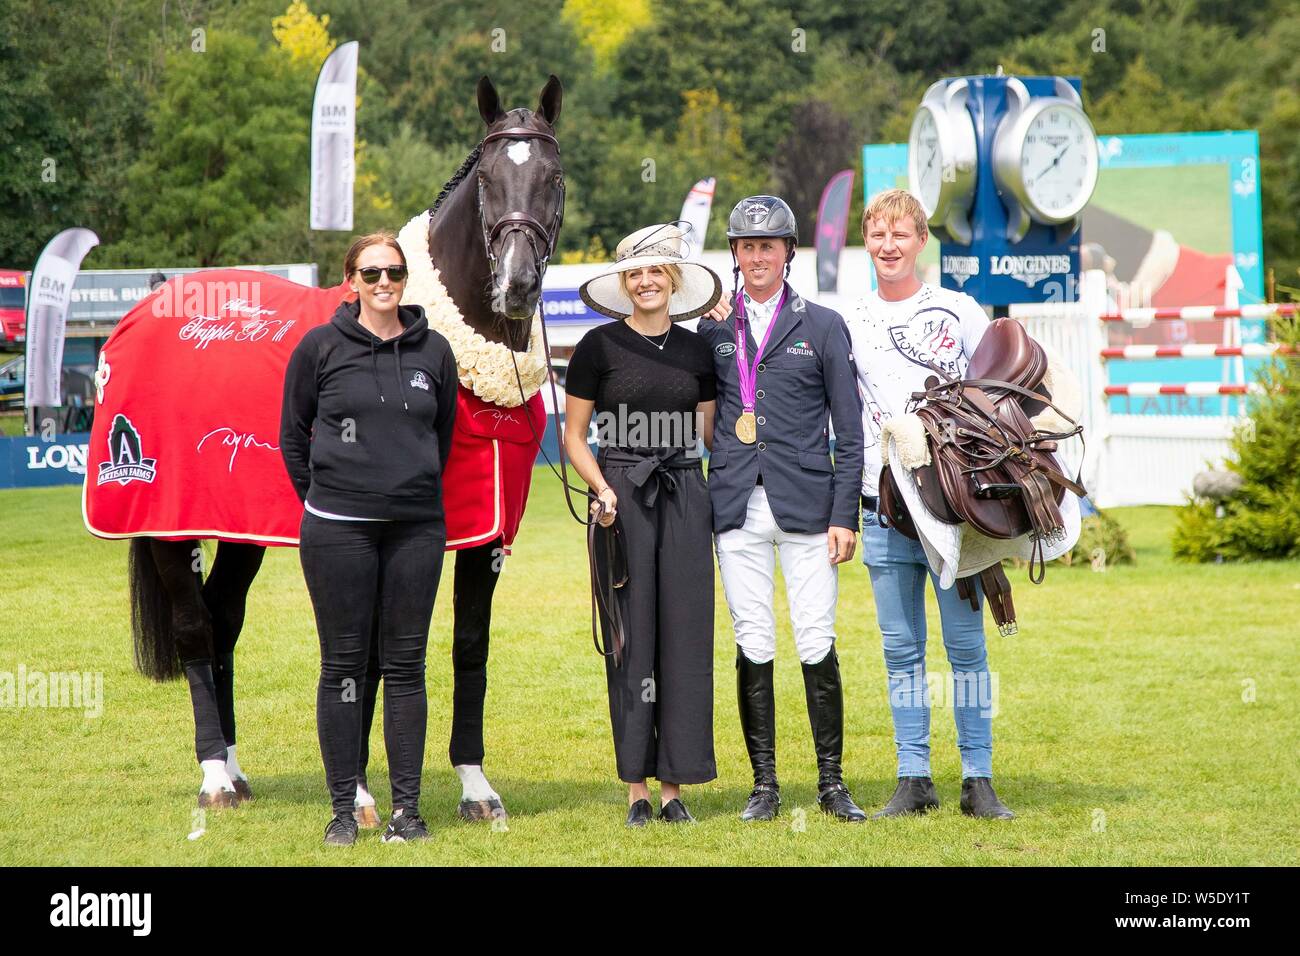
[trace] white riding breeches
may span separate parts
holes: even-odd
[[[715,547],[724,589],[733,622],[737,645],[751,662],[762,664],[774,659],[776,647],[776,623],[773,604],[775,553],[779,551],[797,652],[802,663],[815,664],[822,660],[834,645],[839,569],[828,560],[828,533],[787,533],[778,528],[762,485],[757,485],[749,498],[745,526],[715,535]]]

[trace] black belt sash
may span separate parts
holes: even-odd
[[[649,453],[641,453],[618,447],[608,447],[600,450],[598,461],[603,471],[606,467],[628,468],[629,472],[626,477],[634,486],[642,490],[642,499],[645,507],[655,507],[660,490],[673,495],[678,490],[678,481],[673,471],[697,470],[701,469],[701,457],[689,453],[687,449],[669,448],[653,450]]]

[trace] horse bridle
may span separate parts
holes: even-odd
[[[477,183],[479,216],[493,287],[498,286],[496,273],[498,258],[493,244],[513,232],[522,232],[529,244],[540,283],[550,258],[554,252],[562,219],[565,196],[565,184],[562,176],[559,186],[559,200],[550,230],[527,212],[513,211],[504,214],[489,230],[485,215],[484,179],[481,167],[477,173]],[[555,136],[541,130],[524,127],[512,127],[487,134],[482,143],[483,147],[497,139],[538,139],[554,144],[558,155],[559,145]],[[540,239],[545,252],[540,253],[534,235]]]

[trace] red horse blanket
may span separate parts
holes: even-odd
[[[297,545],[302,507],[284,469],[278,445],[283,379],[289,356],[307,330],[327,320],[349,291],[344,284],[330,289],[311,289],[272,275],[246,270],[219,270],[174,278],[132,309],[115,328],[101,352],[96,380],[97,402],[83,490],[83,517],[89,532],[101,537],[212,538],[272,545]],[[532,415],[538,437],[545,423],[539,394],[523,408],[510,409],[486,403],[460,388],[453,450],[443,470],[449,550],[468,547],[502,538],[507,549],[514,539],[526,503],[537,444],[524,412]]]

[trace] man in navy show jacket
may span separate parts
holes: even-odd
[[[775,653],[774,556],[779,551],[802,670],[819,771],[819,803],[825,812],[854,823],[866,819],[842,782],[843,699],[834,632],[839,564],[853,558],[863,463],[861,408],[848,330],[840,314],[802,299],[785,281],[798,239],[795,219],[787,204],[777,197],[757,196],[741,200],[730,215],[728,237],[745,288],[699,321],[698,331],[712,346],[718,381],[718,404],[708,476],[719,565],[736,635],[740,719],[756,781],[742,820],[772,820],[780,805],[775,763],[775,719],[773,667]],[[745,397],[737,360],[738,324],[743,324],[746,368],[753,370],[752,393]],[[832,461],[827,428],[829,415],[837,443]],[[752,401],[752,422],[736,425]],[[755,352],[766,337],[761,356],[754,366]]]

